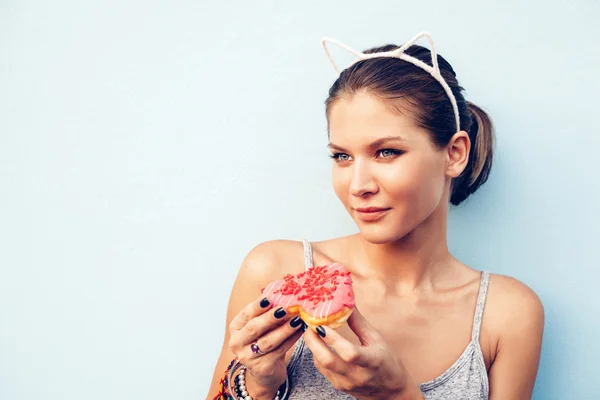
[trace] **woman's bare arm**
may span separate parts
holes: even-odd
[[[228,327],[234,317],[246,306],[257,299],[261,294],[260,290],[269,283],[280,278],[284,273],[289,272],[289,264],[286,268],[284,254],[292,248],[294,242],[284,241],[272,241],[261,243],[249,252],[242,264],[232,289],[226,315],[226,329],[222,349],[216,365],[207,399],[211,399],[217,394],[220,380],[223,376],[224,372],[228,365],[235,356],[229,349],[230,336]],[[298,252],[298,257],[301,261],[301,252]],[[287,357],[291,356],[291,350]]]
[[[544,324],[544,312],[542,304],[536,294],[524,284],[512,278],[504,276],[495,275],[490,288],[490,295],[494,295],[494,313],[493,324],[499,333],[495,358],[489,372],[490,392],[490,400],[513,399],[531,399],[539,364]]]

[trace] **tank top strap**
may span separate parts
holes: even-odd
[[[481,274],[480,284],[478,296],[474,318],[473,324],[472,335],[472,340],[478,343],[481,328],[481,324],[486,300],[488,287],[489,285],[490,273],[487,271],[482,271]]]
[[[302,238],[303,245],[304,249],[304,258],[305,268],[308,269],[312,267],[313,267],[313,259],[312,248],[309,242],[304,238]]]

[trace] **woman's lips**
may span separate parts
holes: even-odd
[[[368,207],[363,208],[357,208],[353,209],[357,212],[358,217],[363,221],[370,222],[378,220],[384,216],[391,208]]]

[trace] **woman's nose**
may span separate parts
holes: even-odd
[[[376,193],[378,190],[378,186],[375,180],[368,162],[364,160],[355,160],[352,166],[352,175],[349,190],[351,195],[358,197],[363,197],[369,194]]]

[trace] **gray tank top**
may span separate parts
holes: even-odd
[[[485,271],[481,275],[481,279],[472,332],[472,339],[458,359],[443,373],[433,380],[419,384],[421,390],[427,400],[487,400],[489,395],[489,386],[488,377],[479,340],[480,329],[485,303],[490,273]],[[291,392],[288,400],[297,400],[354,399],[354,397],[335,389],[331,384],[316,368],[313,362],[312,353],[301,338],[296,345],[288,365],[288,374],[291,384]],[[304,246],[305,266],[309,269],[313,264],[312,248],[309,243],[303,239]]]

